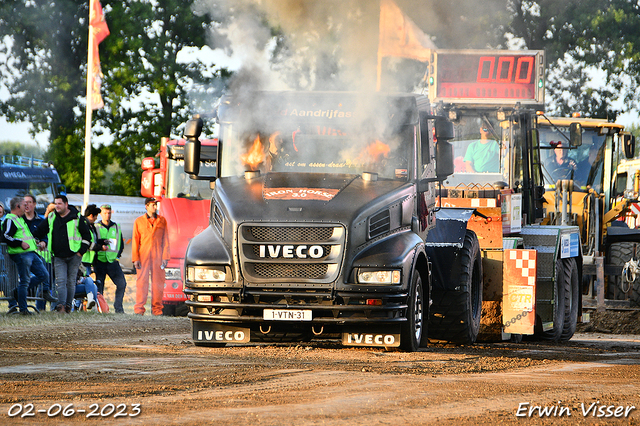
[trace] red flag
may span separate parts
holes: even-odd
[[[104,15],[102,7],[99,0],[92,1],[92,8],[90,12],[90,31],[92,31],[93,41],[91,48],[93,49],[93,65],[90,73],[91,83],[91,101],[92,109],[99,109],[104,107],[104,103],[100,92],[102,79],[103,75],[101,71],[98,46],[110,33]]]
[[[381,0],[379,32],[379,40],[378,57],[393,56],[404,57],[421,61],[428,61],[431,49],[436,49],[435,44],[418,27],[392,0]]]

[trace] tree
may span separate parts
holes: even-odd
[[[579,108],[587,116],[615,120],[617,113],[628,111],[638,106],[639,96],[637,89],[640,82],[640,6],[627,0],[571,0],[564,2],[549,0],[511,0],[512,21],[508,27],[508,33],[522,40],[527,49],[545,49],[549,79],[547,88],[551,106],[555,113],[566,114]],[[624,102],[621,108],[613,104],[619,97]]]
[[[178,54],[189,46],[195,49],[205,46],[212,23],[211,15],[193,12],[194,0],[153,2],[142,0],[109,1],[103,0],[111,35],[100,45],[102,68],[105,75],[103,90],[106,108],[94,112],[95,135],[105,131],[113,138],[113,143],[95,148],[92,153],[91,187],[93,192],[112,191],[128,195],[139,194],[140,159],[157,151],[161,137],[176,134],[180,125],[196,107],[192,94],[208,94],[212,104],[223,86],[218,79],[229,74],[224,70],[212,70],[214,64],[206,65],[199,61],[179,61]],[[72,0],[38,1],[12,0],[0,4],[0,39],[4,40],[2,51],[10,60],[0,64],[0,77],[12,96],[0,105],[0,111],[10,121],[30,121],[34,132],[50,130],[49,157],[57,166],[62,179],[72,193],[83,191],[84,142],[84,99],[86,91],[86,78],[88,1]],[[115,165],[120,169],[112,175],[113,182],[103,182],[104,170]]]
[[[640,103],[640,93],[638,89],[640,85],[640,3],[627,0],[611,0],[595,11],[583,35],[579,37],[576,43],[580,53],[584,59],[585,63],[596,66],[606,73],[606,81],[621,97],[624,103],[623,111],[638,107]]]
[[[104,75],[103,90],[105,101],[105,110],[97,114],[97,123],[109,130],[114,142],[107,147],[107,164],[116,163],[121,169],[113,174],[110,192],[132,195],[138,194],[141,174],[140,161],[143,157],[153,155],[158,151],[161,137],[170,137],[178,133],[179,127],[200,107],[209,113],[223,86],[222,79],[228,76],[227,70],[216,70],[214,64],[205,64],[198,60],[180,61],[179,54],[190,48],[196,49],[206,46],[212,19],[208,13],[194,13],[194,1],[170,0],[155,2],[136,0],[104,1],[103,7],[108,11],[107,18],[111,34],[101,45],[101,61]],[[211,103],[206,107],[195,103],[203,93],[207,94]],[[137,105],[131,100],[139,100],[147,98],[143,105]]]
[[[31,123],[33,133],[50,130],[50,147],[48,158],[55,163],[62,178],[66,181],[67,175],[74,173],[78,163],[68,162],[67,152],[79,152],[82,156],[82,145],[72,138],[78,119],[75,109],[78,105],[78,98],[84,93],[86,85],[83,75],[83,65],[86,61],[87,40],[88,3],[80,0],[33,1],[7,0],[0,4],[0,38],[3,42],[1,51],[9,60],[0,63],[0,78],[11,94],[7,101],[0,103],[0,110],[9,122],[26,121]],[[72,183],[71,188],[77,187]]]
[[[26,144],[19,142],[5,141],[0,143],[0,155],[16,156],[15,155],[26,157],[33,157],[33,158],[46,160],[46,158],[43,158],[43,153],[39,146],[36,145]]]

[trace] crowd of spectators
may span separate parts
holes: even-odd
[[[28,299],[32,296],[36,301],[36,311],[46,310],[46,302],[50,303],[50,310],[62,313],[83,309],[89,310],[98,309],[102,312],[107,312],[108,308],[101,293],[104,289],[104,281],[108,275],[116,287],[113,309],[117,313],[124,313],[123,300],[127,282],[118,261],[123,252],[124,242],[120,226],[111,220],[111,206],[107,204],[98,207],[94,204],[88,204],[82,216],[77,208],[69,204],[67,197],[62,194],[56,196],[53,203],[49,204],[43,217],[36,212],[36,198],[30,194],[10,199],[10,212],[6,213],[4,204],[0,203],[0,242],[5,243],[8,256],[15,265],[18,273],[18,282],[9,284],[14,290],[3,288],[10,310],[26,316],[30,314]],[[151,215],[151,222],[158,220],[153,229],[160,228],[162,223],[158,216]],[[139,241],[136,248],[149,251],[147,244]],[[162,308],[158,311],[154,305],[153,314],[160,314]],[[164,248],[168,253],[168,244]]]

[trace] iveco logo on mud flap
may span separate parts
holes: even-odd
[[[317,259],[323,257],[324,253],[322,246],[318,245],[313,245],[309,246],[305,245],[259,245],[259,257],[264,258],[280,258],[278,257],[287,258],[298,258],[302,259],[309,258]]]
[[[225,331],[221,330],[215,330],[211,331],[207,330],[199,330],[197,333],[197,340],[202,341],[209,341],[232,342],[241,342],[245,341],[246,337],[245,332],[241,330],[236,331],[228,330]]]
[[[356,333],[343,333],[343,345],[362,346],[379,346],[390,347],[399,346],[400,342],[400,336],[396,334],[378,334]]]

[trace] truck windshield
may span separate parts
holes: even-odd
[[[541,126],[539,130],[540,138],[542,170],[547,189],[552,188],[559,179],[573,179],[575,184],[583,190],[590,186],[600,193],[603,189],[602,175],[605,143],[605,139],[613,136],[599,135],[597,128],[591,128],[583,127],[582,140],[582,145],[578,147],[569,149],[567,139],[560,132],[569,137],[569,127],[561,127]]]
[[[7,212],[9,211],[9,201],[14,197],[18,196],[22,197],[29,193],[36,197],[36,211],[40,214],[44,214],[45,211],[48,204],[54,201],[54,187],[51,183],[37,182],[23,182],[16,180],[11,181],[0,181],[0,199],[3,203]]]
[[[415,140],[415,126],[409,125],[401,126],[392,132],[363,131],[346,127],[319,123],[312,125],[293,125],[260,131],[236,133],[232,126],[226,126],[223,130],[224,149],[221,171],[226,176],[238,175],[248,170],[259,170],[263,172],[331,173],[361,174],[363,172],[375,172],[382,178],[407,180],[410,154]]]
[[[509,146],[508,139],[508,132],[503,132],[498,121],[484,114],[476,115],[469,114],[462,117],[459,121],[454,123],[455,137],[451,142],[454,149],[454,174],[447,179],[446,183],[448,187],[476,185],[492,185],[497,182],[508,182],[508,150]]]
[[[196,180],[190,179],[188,175],[184,172],[184,163],[183,159],[168,159],[167,164],[167,178],[166,197],[171,198],[185,198],[197,200],[206,199],[210,199],[212,195],[212,191],[208,180]],[[211,175],[215,174],[215,162],[202,161],[200,166],[203,174]]]

